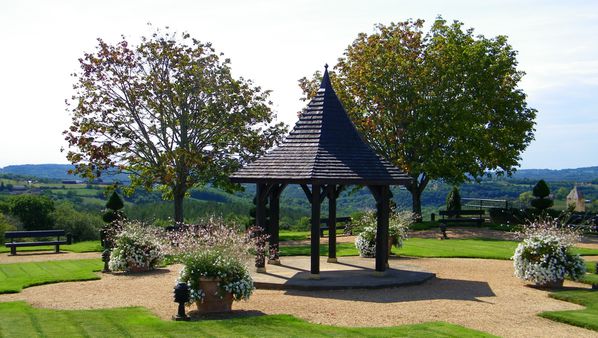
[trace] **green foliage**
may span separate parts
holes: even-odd
[[[454,185],[451,191],[447,196],[446,203],[446,210],[448,211],[452,211],[461,210],[461,198],[459,193],[459,189],[455,186]]]
[[[146,309],[137,307],[88,310],[58,310],[35,308],[25,302],[0,302],[0,326],[4,337],[106,337],[256,337],[279,337],[283,335],[294,337],[408,337],[416,338],[439,337],[493,337],[488,334],[456,325],[443,322],[432,322],[419,324],[384,327],[355,328],[314,324],[288,315],[248,316],[222,320],[207,320],[184,322],[160,319]]]
[[[544,180],[539,180],[533,189],[533,196],[537,197],[538,198],[544,198],[549,196],[550,194],[550,190],[547,184]]]
[[[433,23],[429,33],[423,33],[424,20],[377,25],[374,34],[361,33],[346,50],[330,75],[335,89],[347,111],[364,137],[377,152],[409,174],[415,181],[407,188],[413,196],[413,212],[420,213],[420,195],[430,181],[440,179],[454,184],[484,176],[489,169],[501,173],[513,173],[521,153],[533,139],[533,129],[536,110],[528,107],[525,94],[518,85],[524,73],[517,69],[516,53],[508,43],[505,36],[490,38],[474,34],[473,29],[463,29],[463,24],[457,21],[449,23],[440,17]],[[301,79],[300,85],[308,97],[314,96],[320,74],[316,73],[313,80]]]
[[[269,91],[264,91],[249,80],[232,77],[229,59],[221,60],[221,54],[216,52],[211,44],[191,38],[188,33],[177,34],[167,30],[157,31],[149,37],[141,37],[139,44],[133,45],[124,39],[112,45],[100,39],[95,51],[84,55],[80,60],[81,70],[75,74],[74,94],[71,101],[72,126],[64,132],[70,149],[66,157],[76,166],[75,172],[90,177],[99,176],[102,171],[117,168],[131,174],[131,190],[139,186],[151,191],[156,185],[166,199],[175,199],[174,219],[178,222],[183,221],[183,198],[191,187],[210,183],[228,190],[235,188],[228,179],[229,174],[245,163],[254,159],[276,143],[287,130],[283,123],[272,124],[274,117],[269,100]]]
[[[14,293],[19,292],[24,288],[37,285],[70,281],[93,280],[100,279],[94,271],[100,271],[102,267],[102,262],[98,259],[88,259],[86,260],[66,260],[4,264],[0,264],[0,293]]]
[[[528,191],[526,191],[519,194],[518,199],[521,204],[526,207],[530,206],[531,205],[531,201],[534,199],[533,196],[532,192]]]
[[[106,208],[111,210],[113,211],[117,211],[123,208],[124,206],[124,202],[120,196],[116,191],[113,191],[109,198],[109,199],[106,204]]]
[[[4,244],[5,239],[4,235],[6,231],[12,231],[16,230],[15,222],[8,216],[7,216],[0,212],[0,244]]]
[[[111,223],[119,219],[119,213],[113,210],[107,210],[103,213],[102,218],[102,220],[106,223]]]
[[[561,187],[557,189],[557,190],[554,194],[555,198],[558,199],[564,200],[568,194],[570,190],[564,187]]]
[[[102,227],[103,223],[99,216],[89,213],[77,211],[70,202],[58,202],[52,215],[55,221],[54,229],[63,229],[70,234],[75,242],[90,240],[95,240],[99,239],[99,231]]]
[[[552,199],[543,198],[539,198],[531,201],[531,206],[539,210],[544,210],[549,208],[553,206],[554,202]]]
[[[538,210],[542,211],[547,209],[553,206],[554,202],[552,199],[547,198],[550,194],[550,190],[547,184],[544,180],[539,180],[533,189],[533,194],[536,198],[531,201],[531,205]]]
[[[596,331],[598,331],[598,292],[587,290],[568,290],[566,291],[560,291],[550,294],[550,297],[561,300],[581,305],[587,308],[580,310],[560,311],[542,312],[539,316],[560,322],[585,328]]]
[[[10,209],[11,213],[19,218],[22,224],[24,229],[28,231],[33,230],[41,230],[52,229],[54,226],[54,220],[52,217],[52,213],[55,209],[53,201],[45,196],[41,196],[28,194],[23,194],[21,195],[14,196],[9,199]]]
[[[8,202],[0,200],[0,213],[2,213],[6,214],[10,213],[10,204]]]

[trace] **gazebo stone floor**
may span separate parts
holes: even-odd
[[[293,290],[331,290],[354,289],[373,289],[397,287],[410,285],[421,284],[435,277],[434,273],[428,272],[414,265],[409,265],[409,259],[393,257],[389,258],[389,268],[381,275],[374,271],[374,258],[348,257],[339,257],[337,263],[328,263],[326,257],[320,256],[320,274],[319,279],[310,278],[310,256],[295,256],[291,257],[281,257],[281,265],[266,264],[266,273],[251,272],[256,289]]]

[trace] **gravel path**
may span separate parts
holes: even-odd
[[[577,305],[548,298],[548,292],[529,287],[513,276],[512,262],[497,260],[455,259],[393,258],[390,265],[411,265],[436,273],[438,277],[422,285],[380,290],[313,291],[289,291],[257,290],[249,301],[235,303],[233,307],[238,314],[257,311],[269,314],[291,314],[315,323],[346,326],[385,326],[437,321],[445,321],[505,337],[597,337],[596,332],[540,318],[536,315],[543,311],[572,310],[583,308]],[[58,309],[85,309],[130,306],[144,306],[163,319],[170,319],[177,307],[172,301],[172,288],[181,266],[175,265],[146,274],[103,274],[101,280],[96,281],[61,283],[28,288],[17,294],[0,295],[0,301],[24,300],[38,307]],[[33,252],[24,252],[14,256],[0,253],[0,263],[10,263],[54,260],[99,258],[101,253],[74,253],[66,252],[58,254]],[[449,228],[449,236],[453,238],[465,238],[478,237],[504,239],[513,239],[510,234],[489,229]],[[438,232],[434,230],[412,232],[411,237],[438,238]],[[598,249],[598,239],[586,238],[579,246]],[[281,245],[308,245],[310,241],[287,241]],[[354,236],[339,236],[337,242],[354,242]],[[567,281],[564,285],[588,288],[588,286]],[[584,257],[591,261],[598,261],[598,256]],[[321,243],[327,243],[328,238],[323,238]]]
[[[412,265],[437,273],[437,278],[422,285],[379,290],[311,291],[285,291],[257,290],[249,301],[234,303],[234,310],[258,311],[268,314],[291,314],[315,323],[346,326],[384,326],[435,321],[446,321],[506,337],[597,337],[595,332],[541,318],[536,315],[543,311],[582,309],[581,306],[548,298],[548,292],[528,287],[513,276],[512,261],[466,259],[417,259],[399,258],[391,260],[391,264]],[[132,306],[145,306],[162,318],[167,319],[175,313],[176,307],[172,300],[172,288],[180,267],[176,265],[152,273],[135,275],[119,274],[103,275],[101,280],[95,281],[53,284],[28,288],[17,294],[0,295],[0,301],[24,300],[37,307],[61,309],[81,309]],[[587,286],[566,282],[567,286]]]

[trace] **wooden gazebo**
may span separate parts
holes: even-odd
[[[411,178],[377,154],[365,143],[347,114],[331,85],[326,66],[322,82],[316,96],[310,102],[291,132],[278,147],[236,172],[230,177],[231,181],[238,183],[256,183],[256,225],[266,229],[270,237],[270,247],[278,249],[279,238],[279,201],[281,193],[288,184],[300,184],[311,204],[311,278],[318,279],[320,271],[319,256],[320,207],[324,198],[329,198],[328,226],[330,230],[328,262],[336,261],[336,209],[336,200],[343,188],[348,185],[366,185],[372,193],[377,203],[377,232],[375,270],[382,274],[387,268],[388,232],[391,193],[389,185],[405,185],[411,182]],[[270,259],[269,264],[280,264],[276,249]],[[269,216],[265,207],[269,202]]]

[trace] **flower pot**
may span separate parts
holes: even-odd
[[[557,279],[559,280],[555,280],[543,283],[536,283],[536,286],[540,288],[553,289],[561,288],[563,287],[564,279]]]
[[[204,296],[202,301],[196,302],[199,313],[209,313],[230,312],[232,307],[233,295],[229,293],[222,294],[219,285],[220,280],[215,278],[200,278],[199,283],[199,288],[203,290]]]

